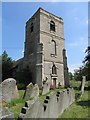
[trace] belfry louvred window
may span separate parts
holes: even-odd
[[[50,31],[55,31],[55,22],[51,20],[50,23]]]
[[[30,32],[33,32],[34,27],[32,22],[31,25]]]

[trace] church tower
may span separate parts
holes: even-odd
[[[69,84],[70,83],[64,81],[68,81],[68,77],[66,78],[65,79],[65,75],[68,74],[67,69],[67,63],[64,50],[65,49],[64,42],[64,38],[63,19],[60,17],[54,15],[41,8],[39,8],[35,14],[26,22],[26,32],[25,45],[25,49],[24,56],[25,64],[29,66],[32,72],[32,81],[33,83],[37,83],[40,87],[43,86],[43,81],[47,82],[50,87],[58,87],[58,85],[64,86]]]

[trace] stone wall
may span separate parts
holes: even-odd
[[[73,88],[67,88],[69,89],[65,90],[55,93],[51,93],[50,95],[46,96],[46,98],[43,103],[39,97],[35,100],[31,100],[27,101],[26,100],[25,107],[23,107],[21,112],[19,116],[19,118],[20,120],[24,120],[26,118],[56,118],[61,114],[62,114],[65,109],[67,108],[74,102],[75,98],[75,94]]]

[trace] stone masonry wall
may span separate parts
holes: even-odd
[[[75,94],[73,88],[67,88],[69,89],[65,90],[55,93],[51,93],[50,95],[47,95],[45,100],[44,101],[43,103],[39,97],[35,100],[31,100],[27,101],[26,100],[25,107],[23,107],[21,112],[19,116],[19,118],[20,120],[24,120],[26,118],[56,118],[61,114],[62,114],[65,109],[67,108],[74,102],[75,98]]]

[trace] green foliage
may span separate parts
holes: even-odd
[[[2,80],[3,80],[9,77],[12,77],[12,71],[10,71],[13,65],[14,61],[9,57],[8,56],[7,52],[5,50],[2,55],[0,60],[3,60],[2,61]],[[1,61],[0,62],[1,64]]]
[[[84,63],[82,67],[81,67],[77,70],[74,71],[74,79],[80,81],[82,80],[82,76],[86,76],[86,79],[87,81],[90,80],[90,72],[89,74],[90,68],[90,46],[88,46],[85,52],[86,54],[86,55],[83,62]]]
[[[81,81],[82,79],[83,74],[82,69],[82,67],[80,67],[80,68],[74,71],[74,79],[77,81]]]
[[[69,80],[73,80],[73,75],[70,71],[69,74]]]
[[[21,98],[18,99],[16,99],[10,100],[12,101],[8,103],[7,106],[8,107],[10,108],[11,107],[15,106],[20,103],[24,103],[26,101]]]
[[[5,105],[4,106],[4,107],[8,107],[10,111],[14,113],[15,118],[18,118],[18,116],[21,111],[22,107],[24,107],[25,101],[23,98],[24,92],[26,91],[22,90],[19,90],[19,99],[14,99],[10,102]]]
[[[86,54],[86,55],[83,62],[85,64],[84,67],[84,73],[86,74],[87,78],[87,80],[90,80],[90,72],[89,74],[90,68],[90,46],[88,46],[85,52]]]

